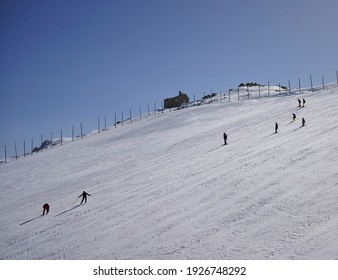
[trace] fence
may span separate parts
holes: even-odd
[[[240,101],[254,99],[258,99],[262,97],[273,97],[286,95],[301,94],[307,92],[315,92],[321,90],[323,90],[328,87],[338,87],[338,71],[336,71],[336,75],[337,81],[333,83],[325,83],[323,74],[321,78],[322,82],[320,85],[314,86],[313,85],[312,75],[309,76],[310,87],[302,87],[302,83],[301,79],[298,79],[298,87],[292,89],[290,81],[288,81],[288,86],[281,85],[280,83],[273,86],[270,83],[270,81],[265,85],[254,83],[241,84],[240,86],[235,89],[229,89],[227,92],[223,93],[220,90],[220,93],[212,93],[206,96],[200,100],[194,101],[195,105],[208,104],[216,102],[231,101]]]
[[[0,160],[0,165],[8,162],[12,159],[17,159],[43,151],[49,148],[51,149],[56,146],[61,146],[67,142],[73,142],[78,139],[82,139],[88,134],[84,132],[84,125],[81,121],[79,125],[80,134],[77,136],[75,136],[75,127],[76,126],[72,125],[71,130],[71,137],[67,138],[64,137],[64,131],[61,129],[59,134],[54,136],[60,138],[53,138],[53,132],[51,132],[49,139],[44,138],[42,134],[40,136],[40,143],[37,148],[33,138],[31,138],[31,146],[29,152],[25,152],[27,151],[26,141],[24,139],[22,143],[23,153],[21,156],[18,153],[18,146],[16,141],[14,141],[14,153],[12,156],[8,156],[8,150],[7,145],[4,145],[4,158]],[[159,113],[164,113],[163,106],[163,101],[161,108],[157,108],[157,104],[155,101],[153,104],[153,111],[149,103],[147,103],[147,111],[142,114],[141,106],[138,106],[138,119],[146,118],[152,115],[155,115]],[[114,119],[112,127],[116,128],[119,126],[123,126],[127,123],[133,123],[133,116],[132,111],[130,108],[128,116],[124,115],[124,112],[121,112],[121,118],[119,121],[117,113],[114,114]],[[104,119],[104,126],[101,130],[101,121],[100,117],[97,117],[97,126],[96,130],[90,129],[90,134],[98,134],[104,131],[108,130],[107,125],[107,117],[105,114]]]
[[[198,106],[216,102],[235,101],[240,101],[254,99],[259,99],[263,97],[273,97],[287,95],[301,94],[307,92],[314,92],[322,90],[329,87],[338,87],[338,71],[336,71],[336,82],[325,84],[324,76],[321,77],[322,84],[314,87],[313,84],[312,75],[309,75],[310,87],[306,88],[302,88],[301,84],[301,79],[298,79],[298,87],[291,89],[291,84],[288,80],[288,87],[280,85],[270,86],[270,81],[265,85],[249,83],[247,84],[243,84],[236,89],[230,89],[223,94],[221,90],[219,94],[212,91],[210,95],[204,95],[200,100],[195,100],[195,94],[194,96],[194,100],[188,104],[183,105],[180,109],[187,107]],[[40,138],[41,144],[39,147],[34,147],[34,139],[31,137],[31,148],[29,153],[26,153],[26,141],[23,139],[23,157],[40,152],[48,148],[52,149],[54,146],[58,145],[62,146],[67,140],[73,142],[77,139],[81,139],[87,135],[83,133],[83,123],[79,123],[80,129],[80,134],[75,137],[75,128],[73,124],[72,127],[71,138],[63,138],[63,130],[60,130],[60,138],[53,139],[53,134],[51,131],[50,139],[44,139],[42,134]],[[151,112],[149,103],[147,103],[147,111],[143,116],[139,105],[138,119],[140,119],[151,116],[151,114],[164,113],[163,102],[161,108],[157,109],[156,102],[154,102],[154,110]],[[123,112],[121,112],[121,120],[118,121],[116,112],[114,115],[114,120],[113,127],[123,126],[126,122],[133,123],[133,118],[132,111],[130,108],[128,117],[126,120]],[[107,130],[107,118],[105,114],[104,119],[104,128],[101,129],[100,117],[97,118],[97,134]],[[4,145],[4,159],[0,160],[0,164],[8,163],[8,150],[6,145]],[[17,144],[15,140],[14,145],[14,156],[9,158],[19,159]]]

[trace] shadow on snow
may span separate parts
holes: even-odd
[[[80,204],[75,206],[74,206],[71,208],[56,215],[55,217],[57,217],[61,215],[71,211],[75,209],[80,206]],[[33,221],[41,217],[43,217],[43,215],[38,215],[40,216],[35,217],[24,222],[19,225],[23,225]]]
[[[75,209],[81,205],[79,204],[80,205],[76,205],[71,208],[56,215],[55,217],[57,217],[71,211]]]
[[[36,217],[28,220],[20,224],[21,225],[23,225],[30,222],[35,220],[43,216],[44,215],[40,215]]]

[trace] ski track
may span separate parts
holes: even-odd
[[[0,208],[1,246],[0,259],[338,259],[338,146],[337,142],[338,136],[338,88],[333,87],[319,92],[301,94],[307,101],[305,108],[296,108],[299,95],[294,95],[237,102],[221,102],[152,116],[94,135],[0,166],[1,185]],[[80,201],[76,199],[84,189],[92,195],[87,204],[76,207]],[[40,217],[45,201],[51,205],[50,214]],[[228,133],[228,145],[223,146],[222,132]],[[277,120],[280,132],[274,134],[274,124]],[[296,122],[291,122],[291,115],[295,111],[297,115]],[[306,126],[301,128],[301,117],[306,119]]]

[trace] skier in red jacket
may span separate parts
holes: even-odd
[[[43,206],[43,214],[41,215],[45,215],[46,212],[46,216],[49,212],[49,204],[45,203]]]

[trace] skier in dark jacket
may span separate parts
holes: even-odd
[[[83,203],[83,200],[85,204],[87,201],[87,195],[90,196],[92,196],[84,191],[83,192],[78,198],[80,198],[82,195],[82,199],[80,205]]]
[[[306,119],[302,118],[302,127],[306,126],[305,125],[305,120]]]
[[[306,102],[304,98],[303,99],[303,107],[305,107],[305,102]]]
[[[227,134],[225,133],[223,133],[224,145],[227,145]]]
[[[298,99],[299,107],[301,107],[301,101],[302,100]]]
[[[46,212],[46,216],[49,212],[49,204],[45,203],[43,206],[43,214],[41,215],[45,215]]]
[[[279,132],[278,131],[278,123],[276,121],[275,126],[275,133]]]
[[[296,114],[293,113],[292,116],[294,122],[296,118]]]

